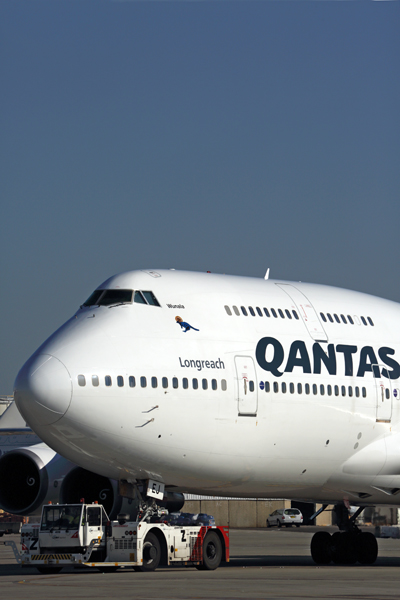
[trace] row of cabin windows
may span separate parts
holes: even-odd
[[[233,305],[232,308],[235,315],[240,316],[241,313],[245,316],[251,315],[252,316],[257,316],[256,313],[263,318],[264,314],[267,317],[271,317],[271,313],[274,318],[282,317],[280,318],[285,318],[285,314],[288,319],[292,319],[292,315],[297,320],[299,320],[299,316],[295,310],[290,311],[287,309],[283,310],[279,308],[278,309],[272,308],[269,309],[265,307],[261,308],[257,306],[255,309],[251,306],[246,307],[242,305],[240,308],[241,312],[239,310],[237,306]],[[228,315],[232,317],[232,312],[229,306],[225,305],[225,310]]]
[[[255,309],[251,306],[246,307],[241,305],[240,312],[237,306],[233,305],[232,308],[235,315],[240,316],[241,312],[245,316],[251,315],[252,316],[264,316],[271,317],[271,313],[274,318],[279,318],[277,317],[292,319],[292,314],[296,320],[299,320],[298,313],[294,310],[283,309],[265,308],[255,307]],[[322,319],[326,324],[328,320],[332,323],[336,322],[341,323],[360,324],[360,320],[358,316],[354,315],[354,317],[347,315],[341,314],[340,317],[334,312],[333,316],[329,313],[325,314],[321,312],[320,315]],[[372,319],[368,316],[366,321],[365,316],[360,316],[362,322],[365,326],[369,325],[374,326]],[[232,311],[230,307],[226,305],[224,306],[226,313],[230,316],[232,316]]]
[[[340,317],[334,312],[333,316],[329,313],[325,314],[321,312],[320,314],[323,321],[326,323],[328,322],[326,316],[327,316],[330,322],[334,324],[334,318],[337,323],[343,322],[345,324],[349,323],[353,325],[355,324],[355,321],[359,326],[360,322],[359,317],[356,315],[352,316],[347,314],[347,320],[345,315],[341,313]],[[372,326],[374,326],[372,319],[368,316],[366,321],[365,316],[361,316],[360,318],[363,324],[367,327],[368,323]]]
[[[208,379],[204,378],[199,381],[196,377],[191,380],[191,389],[198,389],[200,385],[203,390],[209,389],[209,383]],[[142,376],[138,379],[138,383],[142,388],[146,388],[148,384],[147,377]],[[157,388],[159,385],[157,377],[154,376],[150,378],[149,385],[153,388]],[[169,387],[170,383],[168,377],[161,377],[161,387],[165,389]],[[82,387],[86,386],[86,379],[85,375],[81,374],[78,377],[78,385]],[[117,387],[124,387],[125,383],[124,377],[120,375],[116,377]],[[91,379],[93,387],[98,387],[100,383],[99,377],[96,375],[92,375]],[[128,376],[128,385],[132,388],[136,387],[136,380],[135,376]],[[172,388],[177,389],[179,388],[179,381],[177,377],[173,377],[171,380],[171,384]],[[105,386],[108,387],[112,386],[112,376],[106,375],[104,379]],[[183,389],[189,389],[189,378],[182,378],[181,385]],[[216,379],[212,379],[210,383],[210,389],[214,390],[218,390],[218,383]],[[221,379],[220,386],[222,391],[227,391],[227,383],[225,379]],[[253,392],[254,390],[254,382],[253,384]]]
[[[329,385],[320,384],[319,386],[316,384],[310,384],[306,383],[304,386],[304,392],[307,396],[312,392],[313,396],[319,394],[323,396],[325,393],[329,396],[335,395],[336,396],[340,396],[339,395],[352,397],[354,395],[360,398],[360,388],[357,386],[347,386]],[[296,393],[300,395],[303,393],[303,384],[299,383],[295,387],[295,383],[290,383],[288,386],[284,381],[280,385],[276,380],[271,386],[270,382],[266,381],[261,383],[260,387],[268,393],[272,391],[275,393],[279,392],[284,393],[288,392],[292,394]],[[365,387],[361,387],[361,392],[363,398],[367,397],[367,391]],[[386,397],[390,398],[390,390],[386,387]],[[261,386],[263,383],[263,389]]]

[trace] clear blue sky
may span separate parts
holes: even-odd
[[[361,290],[400,301],[400,2],[212,1],[0,0],[0,65],[1,321],[0,394],[11,393],[15,376],[25,360],[79,305],[107,276],[132,268],[170,268],[231,273],[262,277],[269,266],[272,277],[326,283]]]

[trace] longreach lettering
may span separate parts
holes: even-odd
[[[225,369],[225,366],[223,362],[219,357],[217,360],[200,360],[190,359],[192,360],[186,359],[182,360],[180,356],[179,358],[180,366],[184,368],[195,368],[200,372],[203,368],[210,369]]]
[[[283,367],[285,356],[283,345],[276,338],[270,337],[264,337],[258,343],[256,349],[256,360],[260,367],[278,377],[282,376],[284,372],[293,372],[294,368],[299,368],[305,373],[321,374],[322,367],[331,375],[336,375],[339,360],[344,365],[344,376],[351,376],[364,377],[365,373],[372,372],[374,377],[378,378],[382,376],[389,379],[398,379],[400,375],[400,364],[390,356],[395,355],[395,350],[389,347],[382,347],[378,349],[378,356],[372,346],[363,346],[358,355],[358,349],[356,345],[337,344],[328,344],[326,350],[317,342],[312,345],[312,359],[303,340],[296,340],[291,344],[285,366]],[[382,363],[390,368],[382,368]]]

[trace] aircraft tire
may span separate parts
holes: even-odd
[[[332,546],[331,544],[332,559],[335,564],[344,564],[349,565],[357,562],[358,546],[357,538],[359,534],[351,532],[337,532],[332,535]]]
[[[155,534],[151,532],[149,532],[146,537],[143,546],[143,563],[139,570],[144,571],[154,571],[158,566],[160,562],[161,556],[161,549],[159,541]]]
[[[215,531],[209,531],[206,535],[203,544],[203,562],[201,566],[201,570],[214,570],[218,568],[221,562],[222,558],[222,546],[221,541],[218,535]]]
[[[378,553],[378,547],[377,542],[375,537],[372,533],[368,532],[361,532],[357,537],[357,558],[360,563],[366,565],[373,564],[376,560]]]
[[[327,532],[323,531],[319,531],[313,535],[311,542],[311,555],[315,563],[321,565],[328,565],[331,561],[331,542],[332,536]]]
[[[42,574],[55,574],[59,573],[62,569],[62,567],[44,567],[36,566],[37,570]]]

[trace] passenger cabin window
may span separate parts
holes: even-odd
[[[92,375],[92,385],[95,387],[99,386],[99,377],[96,375]]]
[[[255,316],[255,313],[253,307],[249,306],[248,308],[251,315],[254,316]]]
[[[83,386],[82,387],[86,385],[86,380],[84,375],[78,375],[78,382],[79,386]]]
[[[105,384],[108,388],[109,387],[112,385],[112,381],[111,376],[107,376],[109,375],[105,376]]]
[[[224,307],[227,314],[230,316],[232,315],[232,313],[229,306],[225,305]]]
[[[117,376],[117,383],[118,387],[123,387],[124,385],[124,380],[123,376]]]
[[[239,316],[240,316],[240,313],[237,307],[238,306],[233,306],[233,309],[236,315]]]
[[[212,379],[211,383],[212,385],[212,390],[217,390],[217,381],[216,379]]]
[[[266,316],[269,317],[270,317],[270,314],[267,308],[265,306],[263,309]]]
[[[164,389],[168,388],[168,379],[167,377],[163,377],[162,380],[162,386]]]
[[[182,382],[183,389],[188,389],[189,385],[188,383],[188,379],[183,377]]]
[[[173,377],[172,380],[172,384],[174,389],[177,389],[178,387],[178,379],[177,377]]]
[[[198,382],[197,378],[193,378],[192,383],[193,390],[194,389],[198,389]]]
[[[82,306],[108,306],[120,304],[124,304],[131,303],[132,301],[133,290],[121,289],[110,289],[108,290],[97,290],[91,294],[91,295],[88,299]]]
[[[225,379],[222,379],[221,382],[221,389],[224,391],[228,390],[227,389],[227,383]]]
[[[261,307],[256,307],[256,310],[259,316],[263,317],[263,314],[260,308]]]
[[[274,318],[278,318],[278,316],[274,308],[271,308],[271,311],[274,317]]]
[[[248,314],[245,307],[243,306],[241,306],[241,309],[244,316],[248,316]]]
[[[135,378],[134,376],[129,376],[129,386],[131,387],[135,387],[136,383]]]
[[[151,379],[151,382],[152,388],[157,388],[158,384],[157,379],[158,378],[153,376]]]
[[[141,376],[140,380],[141,386],[142,388],[146,388],[147,386],[147,381],[145,376]]]

